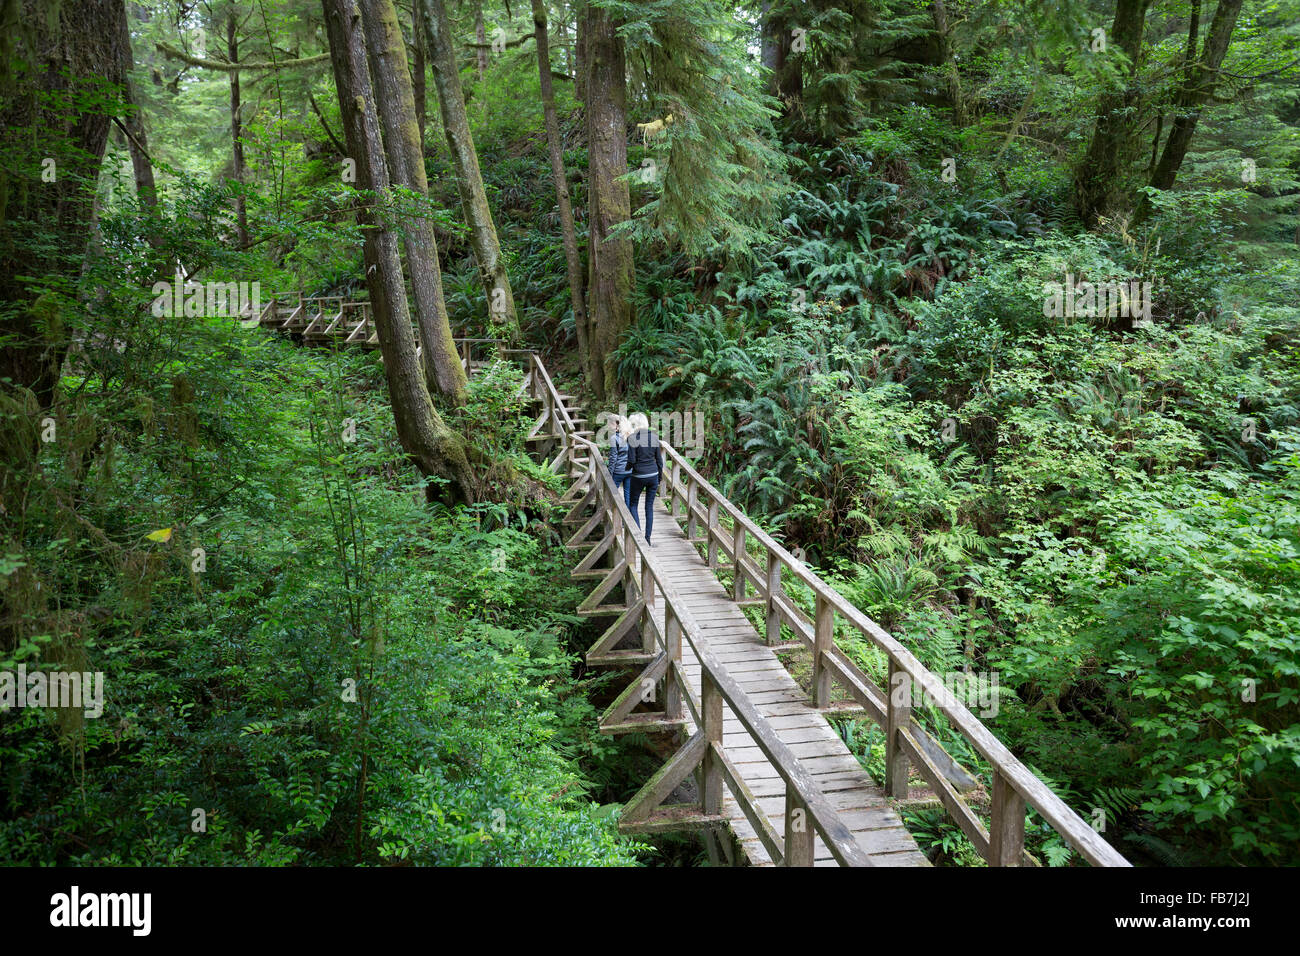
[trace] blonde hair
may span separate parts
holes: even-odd
[[[631,415],[628,420],[630,427],[633,431],[644,429],[648,429],[649,425],[648,419],[646,415],[637,411]]]
[[[616,417],[617,423],[617,431],[619,435],[625,439],[633,433],[634,429],[631,422],[628,417]]]

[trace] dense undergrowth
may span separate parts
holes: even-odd
[[[88,354],[84,377],[64,383],[77,400],[58,426],[68,438],[43,446],[18,540],[44,543],[5,558],[5,586],[20,589],[37,576],[59,592],[56,607],[31,594],[30,613],[44,628],[0,663],[105,672],[104,720],[81,719],[78,711],[6,713],[1,748],[0,857],[11,863],[239,864],[630,864],[638,847],[618,838],[593,782],[615,751],[600,735],[572,647],[579,593],[564,582],[566,557],[548,518],[501,505],[453,511],[426,504],[422,481],[402,458],[384,398],[377,354],[304,349],[255,331],[179,318],[168,322],[149,346],[127,352],[114,372],[112,351]],[[517,372],[504,367],[474,383],[475,432],[483,446],[522,457]]]
[[[1289,248],[1263,273],[1258,246],[1237,245],[1204,256],[1206,237],[1222,229],[1214,210],[1193,204],[1155,217],[1143,238],[1047,228],[1029,196],[964,199],[914,172],[930,165],[895,134],[865,133],[856,144],[807,153],[786,206],[781,237],[748,267],[726,271],[706,287],[681,280],[669,264],[645,269],[638,324],[620,348],[621,370],[648,408],[702,410],[707,418],[704,469],[720,487],[824,571],[846,596],[897,636],[932,670],[999,675],[998,706],[987,723],[1086,818],[1106,821],[1108,837],[1134,858],[1164,863],[1286,862],[1300,837],[1300,809],[1294,796],[1300,756],[1300,364],[1295,302],[1300,291],[1300,264]],[[1140,275],[1155,286],[1151,324],[1044,315],[1045,288],[1073,276]],[[937,810],[908,812],[920,835],[945,860],[978,859],[957,829]],[[1031,815],[1029,847],[1057,866],[1078,858]],[[933,711],[928,721],[945,747],[988,781],[988,767]],[[844,633],[838,639],[884,686],[885,658]],[[862,726],[852,741],[870,765],[884,751]]]
[[[1295,245],[1296,95],[1278,79],[1205,116],[1176,189],[1147,191],[1147,219],[1104,219],[1087,231],[1073,211],[1071,164],[1085,150],[1102,81],[1053,6],[1025,5],[1027,47],[990,20],[961,63],[971,115],[960,127],[935,91],[945,82],[936,64],[891,57],[931,32],[905,4],[881,3],[851,15],[832,3],[810,27],[808,82],[793,121],[773,131],[748,102],[743,126],[767,157],[745,186],[777,211],[705,253],[711,195],[629,176],[633,211],[686,205],[694,217],[691,256],[660,220],[636,233],[637,318],[615,354],[621,392],[608,406],[704,415],[702,471],[934,670],[999,676],[992,730],[1128,858],[1149,864],[1295,864],[1300,821],[1300,267]],[[356,201],[326,143],[342,125],[324,72],[246,107],[247,181],[232,187],[222,169],[229,130],[194,113],[230,96],[225,75],[143,87],[163,202],[154,215],[124,187],[125,143],[112,144],[99,185],[101,210],[89,259],[29,281],[47,327],[72,326],[77,342],[48,425],[29,407],[5,397],[5,499],[0,585],[21,618],[5,620],[0,672],[22,666],[104,672],[105,717],[31,710],[0,714],[0,859],[10,863],[511,864],[700,863],[699,847],[673,838],[651,847],[615,836],[614,812],[659,763],[643,740],[611,741],[597,733],[597,709],[615,685],[584,673],[577,655],[593,637],[550,509],[511,501],[450,509],[433,503],[398,447],[375,355],[307,349],[225,321],[150,316],[147,244],[216,281],[260,276],[264,290],[364,296]],[[539,113],[536,62],[513,47],[480,77],[464,74],[477,149],[524,335],[566,390],[583,395],[557,214]],[[455,332],[479,335],[488,327],[487,298],[462,225],[452,167],[433,108],[424,140],[446,299]],[[482,451],[559,490],[526,456],[516,370],[501,365],[474,381],[468,410],[449,417]],[[1150,282],[1150,322],[1054,314],[1045,303],[1066,278]],[[725,133],[741,123],[711,86],[666,99],[635,56],[629,122],[689,107]],[[560,127],[580,243],[585,244],[587,156],[570,83],[558,82]],[[903,817],[935,862],[980,866],[978,855],[942,810],[918,807]],[[917,710],[936,738],[988,788],[989,767],[934,711]],[[844,721],[839,732],[871,773],[883,777],[882,735],[864,722]],[[1047,865],[1074,865],[1079,858],[1033,813],[1027,845]],[[1143,68],[1153,97],[1181,72],[1172,32]],[[1289,43],[1264,10],[1237,44],[1259,59]],[[680,139],[713,188],[731,152]],[[843,631],[839,645],[882,685],[885,659]],[[238,194],[256,241],[233,253],[229,225]],[[630,170],[669,147],[630,135]],[[839,59],[872,41],[893,47],[844,72]],[[1236,172],[1244,158],[1260,168],[1249,189]],[[283,109],[315,86],[312,112]]]

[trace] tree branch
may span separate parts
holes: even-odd
[[[232,63],[224,60],[214,60],[198,57],[157,40],[155,45],[158,50],[166,55],[194,66],[229,72],[275,70],[327,61],[330,55],[328,52],[312,56],[276,62],[261,61]]]

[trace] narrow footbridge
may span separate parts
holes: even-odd
[[[574,578],[595,582],[578,613],[610,622],[585,655],[588,665],[617,668],[631,676],[625,688],[601,718],[602,733],[655,735],[667,744],[668,759],[623,808],[618,828],[629,834],[698,828],[729,862],[765,866],[928,866],[897,812],[907,805],[941,806],[990,866],[1040,865],[1025,849],[1026,814],[1031,808],[1091,865],[1128,866],[1128,862],[1012,754],[948,688],[898,641],[857,609],[708,483],[677,450],[664,442],[665,474],[658,499],[653,548],[648,546],[603,462],[603,455],[572,397],[558,390],[536,352],[505,348],[495,339],[457,339],[462,361],[470,373],[498,357],[525,368],[524,392],[538,415],[527,438],[552,471],[566,477],[568,547],[576,552]],[[377,348],[367,304],[296,295],[275,297],[258,316],[260,323],[314,340]],[[866,717],[884,731],[883,779],[874,780],[827,720],[827,715]],[[940,746],[918,717],[979,755],[992,782],[987,787]],[[874,680],[855,660],[865,661],[883,680]]]

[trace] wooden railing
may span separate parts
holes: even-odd
[[[617,620],[599,642],[610,647],[639,627],[645,671],[611,706],[606,721],[670,729],[687,725],[680,709],[684,701],[698,730],[643,791],[639,805],[625,807],[624,818],[640,816],[644,828],[721,823],[722,786],[730,791],[774,861],[792,865],[813,865],[813,833],[820,834],[833,857],[844,866],[872,864],[804,768],[709,650],[702,631],[642,536],[595,443],[582,435],[537,352],[504,348],[497,339],[456,339],[457,348],[468,369],[476,348],[525,365],[527,393],[543,406],[534,434],[544,427],[560,447],[550,467],[574,480],[566,497],[578,496],[570,517],[595,509],[572,540],[582,541],[602,524],[605,532],[576,570],[584,574],[606,555],[610,564],[582,611],[606,610],[598,602],[621,584],[625,598]],[[709,483],[665,441],[664,505],[684,524],[687,538],[703,545],[709,568],[730,571],[733,601],[763,605],[766,642],[779,645],[784,627],[812,652],[812,704],[829,707],[834,681],[885,733],[885,789],[893,798],[906,799],[909,767],[914,767],[964,834],[992,867],[1037,864],[1024,850],[1025,814],[1031,806],[1081,857],[1097,866],[1131,865],[1011,753],[932,673],[895,639],[811,571]],[[350,343],[375,345],[369,303],[297,295],[274,295],[258,319],[277,328],[342,336]],[[782,778],[787,792],[784,835],[776,833],[722,748],[722,709],[724,701]],[[962,793],[975,782],[912,717],[913,687],[920,687],[939,712],[992,767],[991,822],[987,830]],[[834,631],[839,620],[887,656],[888,695],[836,645]],[[697,766],[702,772],[702,811],[694,815],[662,811],[657,822],[650,813]],[[701,693],[697,698],[682,669],[682,640],[690,645],[702,668]],[[634,714],[646,680],[663,687],[664,711]],[[785,580],[800,582],[813,597],[811,617],[785,589]],[[654,612],[662,604],[663,625]]]
[[[1127,861],[1020,761],[914,655],[791,554],[700,475],[681,454],[665,443],[665,503],[677,518],[685,517],[687,538],[702,537],[709,566],[720,571],[719,553],[729,559],[733,600],[744,603],[751,583],[763,608],[767,643],[779,643],[784,626],[812,651],[812,701],[819,709],[829,707],[832,681],[836,681],[885,733],[885,789],[891,797],[906,799],[909,766],[914,766],[961,830],[992,867],[1033,863],[1024,853],[1025,809],[1031,806],[1084,859],[1097,866],[1129,866]],[[956,764],[912,717],[913,687],[918,685],[952,727],[965,738],[992,768],[991,825],[987,830],[952,781]],[[887,656],[890,693],[886,694],[835,644],[834,629],[838,619]],[[784,579],[796,580],[812,593],[814,604],[812,616],[807,615],[784,589]]]
[[[909,767],[913,765],[957,825],[991,866],[1037,865],[1024,849],[1025,813],[1031,806],[1085,861],[1102,867],[1131,865],[1004,746],[912,653],[821,579],[704,479],[676,449],[665,442],[664,504],[676,519],[685,521],[686,538],[703,545],[709,567],[732,572],[732,600],[763,605],[766,642],[776,645],[786,627],[813,653],[812,703],[828,709],[834,680],[885,733],[885,790],[893,798],[906,799]],[[567,459],[574,490],[586,489],[573,514],[594,502],[597,509],[575,538],[588,534],[598,517],[608,524],[604,538],[585,559],[592,564],[604,545],[614,566],[593,593],[592,609],[620,582],[630,608],[604,636],[608,646],[639,625],[650,664],[611,709],[613,718],[630,718],[645,679],[664,681],[665,709],[656,721],[668,726],[680,719],[680,699],[685,698],[699,731],[664,769],[662,783],[649,794],[652,802],[663,799],[681,766],[698,760],[704,771],[703,808],[706,817],[719,812],[721,780],[727,786],[773,859],[792,865],[812,865],[812,830],[820,834],[837,862],[859,866],[870,862],[793,755],[709,651],[700,630],[645,543],[594,442],[579,436],[539,356],[528,352],[530,390],[560,434],[568,436],[556,461]],[[726,702],[787,785],[786,835],[777,835],[721,748],[721,701]],[[975,783],[912,716],[913,685],[919,686],[951,725],[992,767],[991,820],[987,830],[959,788]],[[835,644],[834,628],[839,619],[888,657],[888,695]],[[702,665],[702,699],[697,701],[681,669],[681,640],[687,640]],[[812,593],[814,608],[810,618],[785,590],[784,579],[800,582]],[[652,613],[657,600],[663,601],[663,628]],[[813,825],[802,830],[794,824],[801,811]],[[633,554],[639,558],[641,575],[633,573]]]

